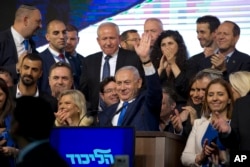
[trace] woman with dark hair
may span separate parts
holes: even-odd
[[[153,63],[156,69],[158,69],[158,73],[161,79],[162,85],[164,86],[166,85],[171,87],[175,89],[179,96],[179,100],[177,101],[186,101],[187,95],[188,78],[187,78],[185,73],[186,69],[186,63],[188,58],[188,54],[186,46],[182,37],[178,31],[168,30],[162,32],[155,43],[155,44],[151,53],[152,57],[158,55],[162,55],[160,60],[161,61],[157,60]]]
[[[0,162],[1,166],[12,167],[14,166],[14,159],[18,152],[18,149],[15,148],[15,145],[9,134],[11,118],[13,109],[14,109],[14,102],[9,92],[9,88],[7,86],[6,82],[2,79],[0,77],[0,144]]]
[[[228,157],[228,153],[225,147],[221,142],[218,135],[218,131],[212,126],[212,122],[216,121],[218,119],[218,115],[229,122],[231,119],[234,100],[231,88],[228,82],[220,78],[218,78],[213,80],[209,83],[207,88],[205,92],[205,100],[203,104],[202,109],[203,114],[201,118],[195,120],[192,130],[189,136],[184,150],[181,157],[181,160],[184,166],[207,166],[211,164],[224,166],[226,162],[229,161]]]

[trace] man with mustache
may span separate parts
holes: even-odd
[[[50,102],[51,106],[56,113],[57,109],[57,99],[48,94],[39,90],[37,84],[38,79],[42,76],[42,65],[43,63],[41,58],[38,54],[32,53],[29,54],[25,55],[21,64],[20,69],[20,78],[18,84],[14,86],[12,91],[14,99],[15,98],[19,98],[23,96],[28,96],[41,97],[45,99],[46,101]]]

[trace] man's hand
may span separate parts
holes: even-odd
[[[146,61],[150,60],[149,51],[150,53],[150,46],[151,36],[149,34],[145,33],[143,33],[139,44],[137,47],[135,44],[134,48],[135,46],[135,50],[137,54],[140,58],[141,61],[144,62],[148,62]]]
[[[221,54],[214,54],[211,58],[211,63],[213,68],[217,69],[223,72],[224,71],[226,71],[226,63],[225,56]]]
[[[175,109],[174,112],[176,114],[171,114],[170,117],[170,119],[174,128],[177,133],[180,133],[183,129],[182,122],[181,118],[177,109]]]

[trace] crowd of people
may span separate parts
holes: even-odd
[[[112,22],[105,22],[99,25],[97,32],[97,42],[102,50],[84,57],[75,51],[79,42],[78,31],[75,25],[67,24],[60,20],[54,19],[47,22],[45,38],[48,42],[48,48],[40,53],[36,51],[35,42],[31,39],[42,26],[41,14],[38,8],[28,5],[21,5],[16,12],[14,23],[9,29],[0,33],[0,163],[7,167],[35,165],[25,157],[30,156],[39,161],[35,154],[43,145],[54,159],[54,161],[43,161],[48,165],[58,161],[63,166],[67,166],[47,143],[50,130],[53,126],[132,126],[137,131],[165,131],[186,137],[187,142],[181,157],[184,166],[229,165],[229,151],[234,150],[250,151],[250,134],[247,129],[249,122],[248,105],[250,101],[250,56],[237,50],[236,45],[240,35],[240,28],[234,21],[227,21],[221,22],[216,16],[206,15],[198,18],[196,22],[197,39],[204,51],[196,55],[190,56],[182,36],[177,30],[164,30],[162,21],[157,18],[147,18],[144,23],[144,33],[140,35],[137,30],[132,29],[120,33],[118,25]],[[40,133],[33,131],[30,126],[36,128]],[[46,150],[39,150],[44,154]],[[42,113],[43,109],[49,112]],[[36,122],[34,117],[39,117]],[[34,109],[31,105],[37,105]],[[233,141],[234,145],[230,145]]]

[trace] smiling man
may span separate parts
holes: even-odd
[[[130,65],[135,67],[139,70],[142,77],[144,73],[139,59],[135,52],[130,51],[119,48],[120,38],[119,33],[119,27],[115,23],[109,22],[104,23],[100,24],[97,30],[97,41],[102,51],[97,53],[95,53],[86,57],[86,69],[87,69],[85,74],[81,75],[80,85],[80,89],[84,94],[88,102],[90,102],[90,110],[98,110],[99,102],[99,90],[98,88],[101,81],[106,77],[110,76],[114,76],[115,72],[120,68],[124,66]]]
[[[141,131],[159,131],[159,122],[161,107],[162,91],[159,77],[150,59],[149,53],[150,47],[150,42],[151,38],[149,34],[143,34],[142,39],[140,42],[140,45],[135,47],[136,51],[139,56],[142,63],[145,74],[145,79],[147,86],[146,90],[142,89],[142,79],[138,71],[135,67],[131,66],[126,66],[122,67],[115,73],[116,89],[119,98],[119,102],[109,107],[99,114],[98,117],[99,123],[98,121],[99,126],[133,126],[136,130]]]

